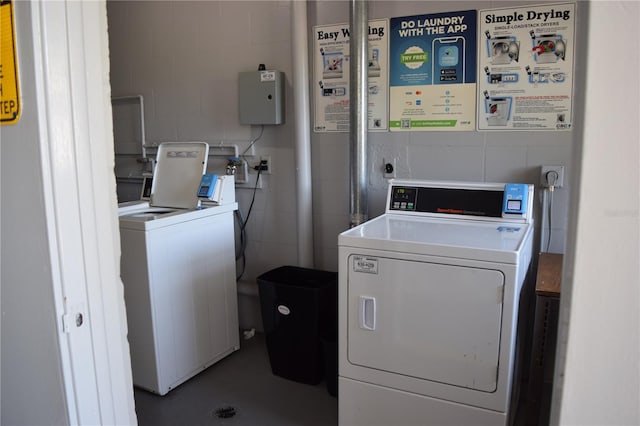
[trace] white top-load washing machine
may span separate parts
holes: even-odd
[[[124,203],[119,209],[121,248],[121,276],[124,287],[134,385],[162,395],[239,348],[233,211],[237,208],[233,191],[227,190],[224,203],[201,205],[197,196],[199,184],[207,164],[208,144],[202,142],[184,143],[162,143],[158,149],[150,200]],[[226,176],[219,181],[232,188],[233,176]]]
[[[339,235],[339,425],[505,425],[511,422],[516,406],[513,402],[519,301],[532,256],[533,221],[532,217],[533,185],[392,180],[389,184],[386,213]]]

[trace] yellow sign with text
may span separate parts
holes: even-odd
[[[14,14],[13,9],[13,1],[9,0],[2,0],[0,3],[0,13],[1,17],[0,26],[0,121],[2,125],[18,123],[20,115],[20,104],[19,85],[17,63],[17,55],[15,39]]]

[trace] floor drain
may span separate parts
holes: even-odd
[[[225,407],[219,408],[215,410],[215,413],[218,418],[230,418],[234,416],[235,416],[236,412],[235,408],[230,406],[229,407]]]

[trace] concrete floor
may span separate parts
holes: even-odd
[[[217,363],[164,396],[160,396],[135,388],[136,412],[140,426],[211,425],[256,426],[318,426],[337,425],[337,398],[330,395],[324,382],[316,386],[304,384],[281,378],[272,374],[263,334],[258,333],[250,340],[241,340],[241,349]],[[232,417],[225,418],[218,415],[216,410],[222,410],[221,415],[236,412]]]
[[[330,395],[324,382],[314,386],[295,382],[272,375],[264,335],[258,332],[253,338],[241,341],[241,349],[219,362],[162,397],[139,389],[135,389],[136,410],[140,426],[199,425],[255,426],[337,426],[337,398]],[[534,419],[525,407],[523,393],[514,426],[548,425],[548,395],[545,391],[540,419]],[[234,415],[225,418],[224,413]]]

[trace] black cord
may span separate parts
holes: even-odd
[[[245,252],[247,243],[246,232],[244,229],[245,222],[242,216],[240,209],[235,211],[235,215],[238,222],[240,243],[238,250],[236,252],[236,263],[242,259],[242,265],[240,273],[236,273],[236,281],[240,280],[246,268],[246,259]]]
[[[252,198],[247,214],[247,216],[244,222],[244,226],[243,226],[242,230],[243,232],[247,224],[252,211],[252,207],[253,207],[257,190],[260,177],[262,169],[261,167],[258,167],[258,171],[255,184],[253,190]]]
[[[246,228],[253,206],[261,172],[261,167],[259,167],[255,185],[253,191],[252,200],[247,215],[245,219],[242,218],[242,214],[239,208],[236,211],[236,216],[239,226],[240,247],[236,253],[236,262],[242,260],[242,268],[239,274],[236,274],[236,281],[239,281],[243,275],[246,269],[246,249],[248,242],[246,234]],[[261,129],[259,135],[250,142],[248,146],[239,156],[246,162],[244,156],[249,149],[262,137],[264,130],[264,125],[261,125]]]
[[[238,223],[239,235],[240,244],[236,251],[235,256],[236,262],[240,259],[243,254],[244,243],[245,237],[245,232],[241,231],[244,223],[240,209],[239,208],[234,212],[235,216]]]
[[[258,168],[258,171],[253,191],[252,198],[247,214],[245,219],[242,218],[242,215],[239,210],[240,209],[236,210],[236,217],[238,221],[240,230],[240,248],[236,255],[236,262],[242,259],[242,268],[239,274],[236,274],[236,281],[238,282],[243,275],[246,269],[246,255],[245,253],[248,242],[246,235],[246,226],[250,217],[254,203],[260,177],[261,173],[261,168]]]

